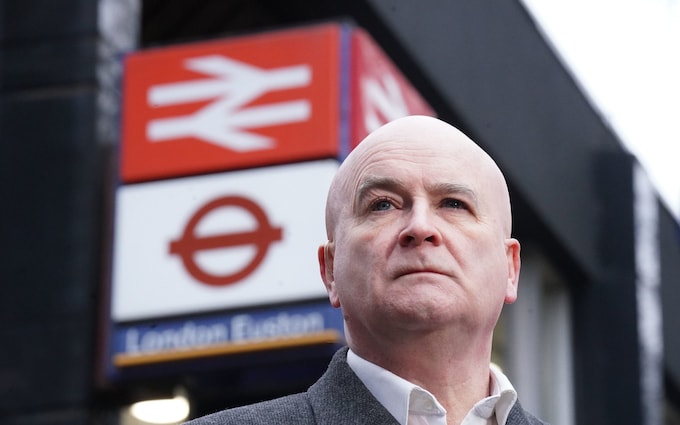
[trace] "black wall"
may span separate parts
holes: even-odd
[[[0,415],[4,424],[89,424],[91,417],[93,344],[100,244],[99,239],[102,156],[95,139],[96,83],[97,3],[90,1],[66,0],[55,2],[48,0],[15,1],[3,0],[0,4],[0,186],[0,262],[2,294],[0,302]]]

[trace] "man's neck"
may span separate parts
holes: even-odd
[[[447,410],[447,422],[457,424],[461,421],[476,402],[489,395],[490,373],[489,369],[490,355],[490,341],[483,344],[459,343],[445,343],[452,340],[439,335],[428,338],[422,336],[418,338],[402,338],[393,344],[388,344],[383,340],[374,340],[369,344],[362,344],[366,341],[356,341],[351,345],[354,352],[361,357],[431,392]]]

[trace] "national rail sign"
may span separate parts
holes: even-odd
[[[112,320],[121,322],[306,300],[326,299],[326,292],[319,275],[316,250],[326,239],[324,223],[324,207],[328,186],[338,166],[338,160],[324,160],[121,186],[116,195],[117,208],[115,222],[112,297]]]
[[[433,111],[397,68],[365,31],[348,25],[326,24],[311,27],[133,52],[125,59],[122,116],[121,178],[126,183],[146,181],[325,158],[342,158],[369,132],[388,121],[410,114],[435,115]]]
[[[121,174],[125,182],[143,181],[312,159],[334,157],[337,150],[340,58],[339,54],[341,28],[338,24],[305,28],[153,49],[132,53],[125,59],[124,66]]]
[[[351,149],[371,132],[390,121],[408,115],[423,115],[434,116],[435,112],[415,89],[370,36],[367,32],[361,29],[355,29],[351,35],[351,82],[352,90]]]

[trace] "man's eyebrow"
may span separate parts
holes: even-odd
[[[393,192],[399,192],[403,190],[404,184],[399,180],[392,177],[376,176],[368,176],[359,184],[355,200],[355,206],[359,205],[369,192],[376,189],[380,189]],[[478,199],[476,193],[473,189],[466,185],[442,182],[433,184],[427,188],[430,192],[435,193],[441,196],[448,196],[457,195],[462,197],[474,207],[478,207]]]
[[[437,183],[428,188],[430,192],[445,194],[462,194],[471,199],[475,202],[477,202],[477,196],[474,190],[467,185],[452,183]]]
[[[358,205],[364,197],[365,198],[367,193],[376,189],[381,189],[391,191],[397,191],[404,185],[399,180],[391,177],[368,176],[361,181],[357,189],[355,201]]]
[[[443,195],[459,195],[464,197],[464,200],[472,204],[472,206],[476,208],[478,205],[478,200],[476,192],[473,189],[466,185],[451,183],[438,183],[429,188],[430,191],[436,193]]]

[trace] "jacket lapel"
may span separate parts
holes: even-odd
[[[373,396],[351,369],[345,359],[349,348],[345,347],[335,354],[326,372],[307,392],[317,423],[327,425],[362,424],[385,425],[399,425],[396,420]]]

